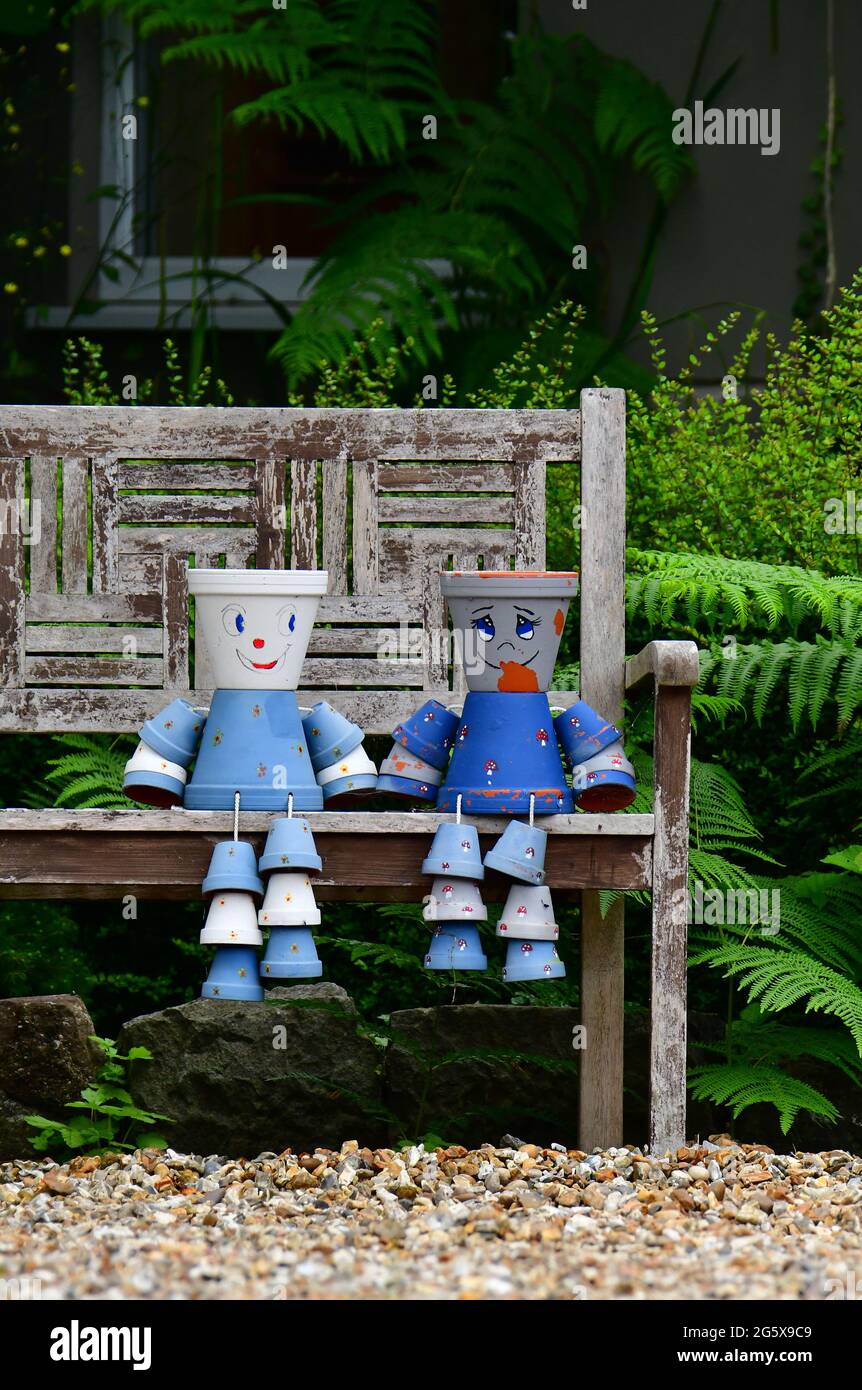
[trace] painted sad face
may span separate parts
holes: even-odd
[[[474,649],[477,661],[499,672],[498,690],[537,691],[540,687],[535,673],[531,668],[542,650],[538,631],[544,619],[529,605],[506,600],[498,600],[477,606],[471,610],[470,625],[475,634]]]
[[[235,653],[242,666],[250,672],[273,673],[279,671],[292,647],[297,627],[297,609],[290,603],[284,605],[274,614],[269,606],[250,599],[247,605],[229,604],[222,611],[221,618],[225,633],[236,642]]]

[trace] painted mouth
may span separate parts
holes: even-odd
[[[278,668],[283,664],[286,654],[286,650],[276,659],[267,663],[262,663],[254,662],[237,649],[235,649],[238,657],[240,661],[246,669],[260,671],[272,671]]]
[[[539,649],[531,655],[521,660],[514,657],[511,659],[515,664],[523,666],[529,666],[536,658],[539,654]],[[486,664],[495,670],[502,670],[501,665],[493,663],[486,659]]]

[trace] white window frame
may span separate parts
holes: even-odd
[[[283,324],[273,307],[254,291],[256,285],[293,312],[306,296],[301,285],[316,262],[313,257],[287,257],[284,267],[276,270],[270,256],[257,263],[238,257],[216,257],[204,263],[191,256],[133,256],[137,141],[123,138],[123,116],[133,115],[140,120],[140,108],[135,106],[134,34],[130,25],[115,13],[102,19],[100,51],[101,106],[100,125],[100,185],[118,188],[119,200],[103,196],[98,203],[98,235],[100,248],[119,248],[137,261],[137,270],[117,258],[110,262],[118,274],[117,280],[100,271],[94,287],[102,307],[90,322],[101,327],[190,327],[194,319],[193,300],[201,293],[201,270],[228,276],[242,274],[248,284],[229,279],[220,287],[216,284],[206,295],[208,322],[221,329],[279,329]],[[167,295],[163,301],[159,288],[162,275],[166,277]]]

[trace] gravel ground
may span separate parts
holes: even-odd
[[[538,1148],[506,1137],[501,1148],[368,1150],[349,1140],[339,1152],[263,1154],[252,1160],[154,1153],[75,1159],[68,1165],[29,1160],[0,1165],[0,1280],[27,1280],[44,1299],[809,1299],[843,1296],[857,1297],[862,1284],[862,1159],[840,1151],[784,1155],[717,1136],[662,1162],[629,1147],[593,1153]]]

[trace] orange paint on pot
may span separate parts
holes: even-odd
[[[497,684],[498,691],[507,692],[519,692],[526,693],[539,692],[539,686],[537,677],[534,671],[519,663],[511,661],[501,661],[501,674]]]
[[[558,608],[555,613],[553,622],[556,635],[559,637],[562,633],[565,622],[565,616],[561,609]]]

